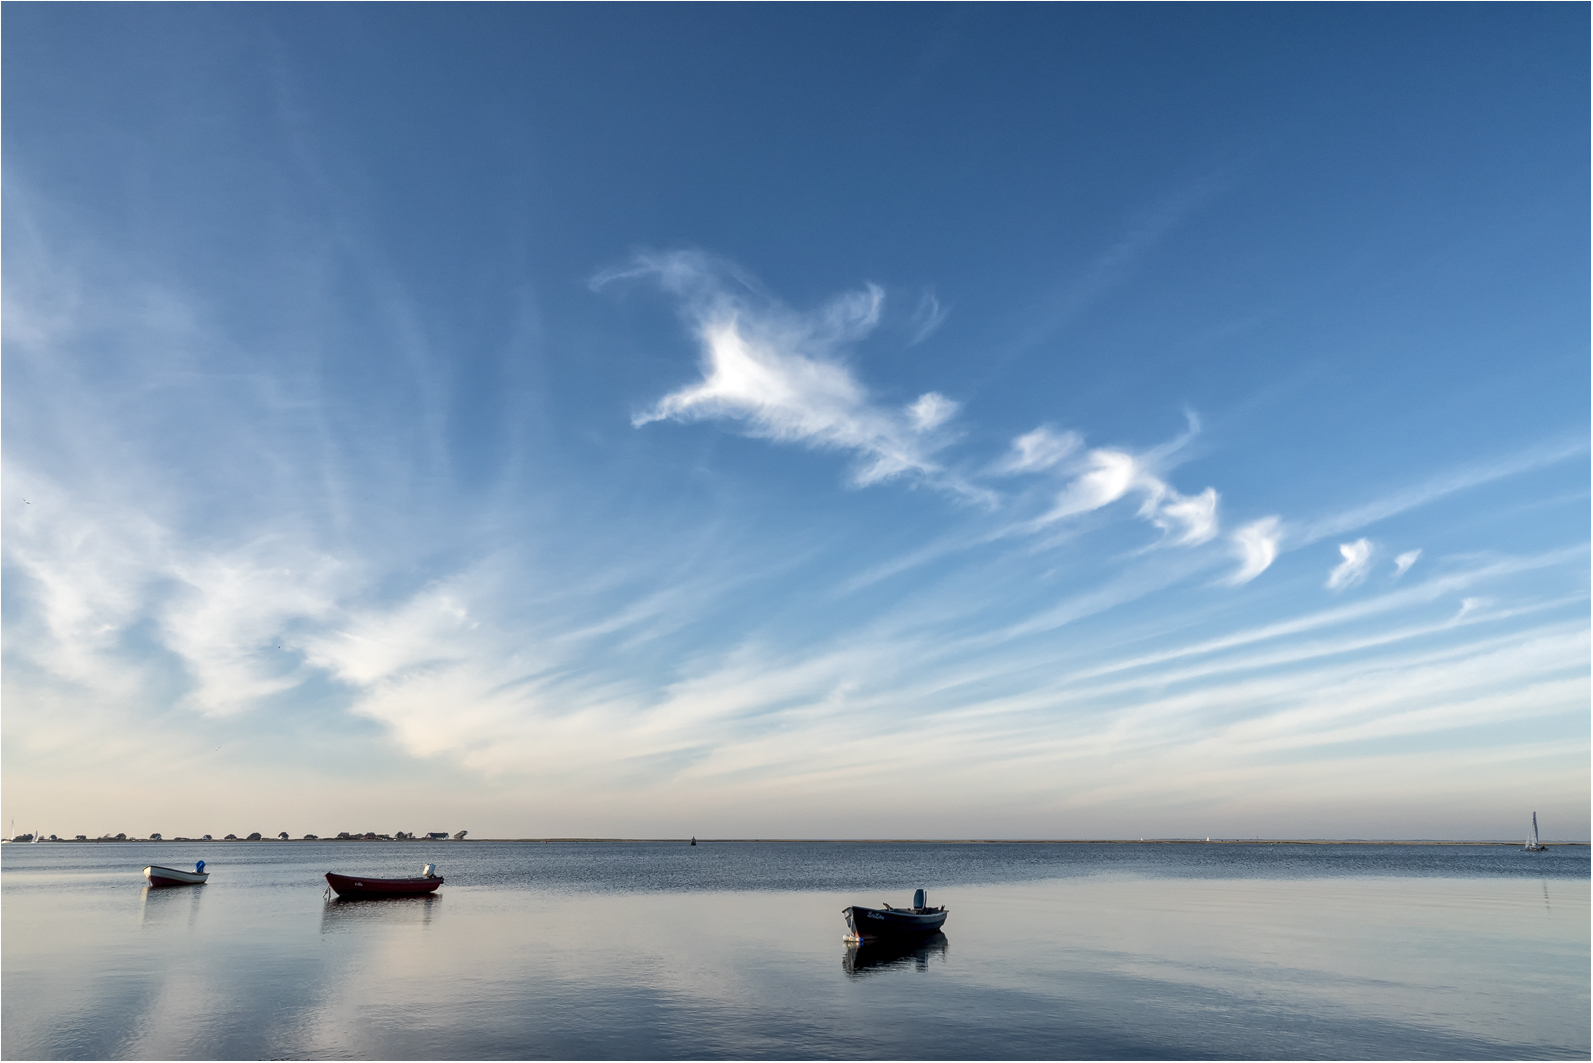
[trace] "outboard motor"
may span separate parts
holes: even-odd
[[[204,871],[205,863],[204,859],[196,862],[195,873],[201,873]]]
[[[424,866],[422,878],[435,878],[435,864],[429,863]]]
[[[913,905],[913,909],[922,909],[926,907],[926,895],[924,889],[917,889],[914,894]]]

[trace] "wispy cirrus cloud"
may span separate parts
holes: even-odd
[[[681,310],[700,346],[701,380],[668,393],[631,418],[636,428],[664,420],[729,420],[752,436],[853,454],[852,484],[866,486],[906,476],[985,501],[995,501],[994,492],[950,471],[937,455],[953,438],[946,430],[960,410],[959,402],[932,390],[902,407],[877,403],[845,359],[846,348],[869,334],[880,321],[885,292],[874,284],[844,295],[808,314],[791,310],[765,294],[745,272],[700,252],[643,254],[623,268],[600,273],[592,282],[596,290],[622,280],[649,279],[680,300]],[[1171,456],[1199,430],[1192,414],[1188,431],[1168,443],[1141,454],[1107,446],[1078,454],[1083,442],[1077,434],[1043,426],[1014,439],[1009,454],[986,470],[996,476],[1049,472],[1067,479],[1049,511],[1031,523],[1030,531],[1103,508],[1129,495],[1139,500],[1138,515],[1162,530],[1168,544],[1199,545],[1218,535],[1217,492],[1213,487],[1187,497],[1167,483],[1163,471]]]
[[[1141,260],[1187,218],[1221,192],[1227,184],[1227,177],[1219,172],[1202,177],[1149,205],[1129,219],[1119,238],[1087,264],[1082,271],[1057,289],[1041,317],[1019,338],[1018,350],[1031,349],[1048,339],[1079,315],[1103,299],[1130,277]]]
[[[1339,550],[1343,560],[1330,573],[1326,583],[1329,589],[1340,590],[1363,582],[1369,572],[1374,549],[1370,539],[1362,538],[1354,542],[1341,544]]]
[[[909,344],[914,345],[922,342],[939,329],[951,312],[943,305],[934,292],[930,290],[923,293],[908,322],[910,333]]]
[[[1346,533],[1447,496],[1585,454],[1589,445],[1585,438],[1571,439],[1560,438],[1534,445],[1497,459],[1456,468],[1422,482],[1330,516],[1303,523],[1292,531],[1290,538],[1301,546],[1329,537]]]
[[[1037,520],[1037,525],[1043,525],[1097,510],[1132,494],[1140,497],[1138,515],[1160,528],[1174,545],[1196,545],[1208,541],[1217,534],[1217,492],[1212,487],[1192,496],[1182,495],[1157,475],[1152,464],[1141,457],[1121,450],[1100,448],[1089,451],[1081,461],[1076,474],[1057,497],[1051,509]]]
[[[864,486],[906,476],[968,494],[978,493],[947,471],[934,456],[950,439],[942,430],[954,418],[960,404],[932,390],[900,408],[876,402],[845,360],[846,348],[869,334],[878,323],[885,292],[875,284],[839,297],[814,312],[795,312],[762,293],[742,272],[696,251],[638,256],[628,267],[599,275],[592,283],[596,289],[624,279],[650,279],[681,300],[682,311],[700,346],[702,379],[665,395],[631,420],[638,427],[662,420],[728,420],[738,422],[749,435],[853,455],[852,483]]]
[[[1114,447],[1097,447],[1079,454],[1083,441],[1075,431],[1060,432],[1045,424],[1013,439],[1007,454],[990,468],[992,473],[1003,476],[1050,472],[1067,481],[1047,511],[1029,523],[1026,530],[1035,530],[1103,508],[1132,495],[1141,502],[1136,514],[1162,530],[1167,544],[1193,546],[1209,541],[1218,534],[1218,492],[1209,487],[1194,495],[1182,495],[1165,480],[1163,470],[1170,458],[1198,432],[1199,422],[1192,414],[1188,430],[1170,442],[1141,454]]]
[[[809,312],[794,311],[767,294],[749,274],[722,260],[694,250],[640,254],[624,266],[599,273],[591,282],[595,291],[626,280],[648,280],[675,297],[700,349],[701,379],[666,394],[631,418],[635,428],[662,421],[723,420],[737,423],[750,436],[852,454],[851,482],[862,487],[905,476],[993,504],[1000,501],[995,491],[950,470],[938,455],[953,439],[947,429],[960,411],[957,401],[933,390],[898,408],[876,402],[845,358],[848,347],[866,337],[880,322],[885,291],[872,283]],[[1052,475],[1065,481],[1047,510],[1018,528],[1029,533],[1100,510],[1128,497],[1137,501],[1136,515],[1162,531],[1161,545],[1193,547],[1211,541],[1220,533],[1219,494],[1213,486],[1187,496],[1169,483],[1165,472],[1175,454],[1199,432],[1199,420],[1190,412],[1187,432],[1147,452],[1105,446],[1084,450],[1080,435],[1044,424],[1013,439],[1007,455],[985,467],[984,476]],[[1277,552],[1275,543],[1262,569]],[[1253,578],[1260,568],[1236,581]]]
[[[1240,561],[1239,568],[1225,581],[1230,585],[1235,586],[1250,582],[1271,566],[1278,554],[1282,530],[1281,520],[1275,516],[1270,516],[1249,523],[1237,529],[1230,537]]]
[[[1177,545],[1195,545],[1208,541],[1216,536],[1218,529],[1216,512],[1218,499],[1216,489],[1208,487],[1195,496],[1182,496],[1168,488],[1166,494],[1156,499],[1154,506],[1149,512],[1150,519],[1173,537],[1172,542]]]
[[[1248,582],[1270,566],[1281,552],[1311,545],[1321,539],[1351,531],[1455,494],[1586,454],[1588,449],[1587,440],[1559,438],[1534,445],[1498,459],[1458,467],[1423,482],[1323,518],[1285,522],[1279,517],[1266,518],[1272,523],[1254,522],[1234,532],[1231,538],[1242,563],[1229,582],[1236,585]],[[1330,576],[1329,589],[1340,589],[1362,581],[1367,574],[1360,561],[1347,556]],[[1421,557],[1421,549],[1401,553],[1395,559],[1395,578],[1402,576]],[[1345,545],[1359,557],[1361,541]]]
[[[1083,442],[1078,433],[1072,431],[1058,432],[1049,426],[1043,425],[1013,440],[1008,454],[993,467],[992,471],[999,475],[1037,472],[1052,468],[1078,450]]]

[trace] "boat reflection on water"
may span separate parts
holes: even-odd
[[[843,960],[843,968],[849,976],[858,977],[886,970],[912,968],[922,972],[928,969],[931,957],[944,962],[949,940],[941,931],[926,937],[908,940],[866,939],[861,943],[849,942]]]
[[[147,927],[169,925],[184,919],[190,928],[195,925],[205,891],[201,889],[185,889],[177,890],[146,885],[141,890],[140,925]]]
[[[389,925],[430,925],[434,917],[440,910],[442,898],[436,895],[346,899],[334,896],[323,903],[321,929],[323,933],[343,931],[376,924]]]

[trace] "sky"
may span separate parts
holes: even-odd
[[[468,830],[476,837],[1103,838],[1156,837],[1521,838],[1535,810],[1546,838],[1589,838],[1589,16],[1584,5],[11,5],[3,13],[3,717],[3,830],[95,835]]]

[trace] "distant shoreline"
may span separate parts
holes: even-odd
[[[1446,840],[1209,838],[1076,839],[781,838],[642,838],[586,837],[430,839],[420,838],[332,838],[265,839],[124,838],[44,839],[36,842],[0,838],[0,844],[176,844],[248,844],[395,843],[404,844],[429,841],[434,844],[527,843],[692,844],[848,844],[1000,845],[1322,845],[1445,846],[1521,846],[1520,840]],[[1541,843],[1546,847],[1589,847],[1590,841],[1557,841]]]
[[[1241,845],[1386,845],[1471,846],[1521,846],[1521,841],[1493,840],[1467,841],[1445,840],[1301,839],[1246,839],[1214,837],[1210,839],[1190,838],[1101,839],[951,839],[883,838],[790,839],[776,838],[696,838],[697,844],[905,844],[990,845],[1016,844],[1031,845],[1218,844]],[[566,838],[515,838],[493,839],[469,839],[469,841],[504,842],[584,842],[643,843],[676,842],[687,845],[690,839]],[[1590,846],[1588,841],[1558,841],[1542,843],[1546,846]]]

